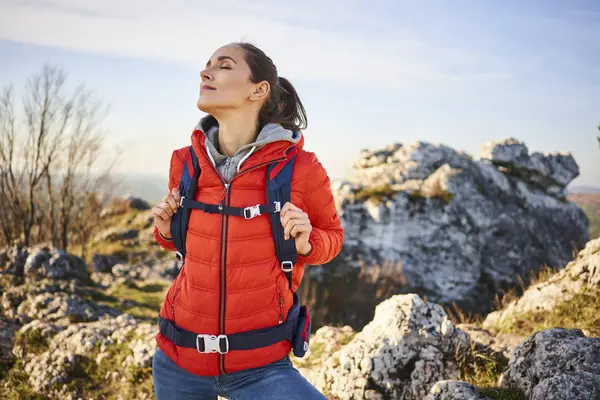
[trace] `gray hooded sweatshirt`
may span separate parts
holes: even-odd
[[[212,116],[208,115],[199,121],[198,126],[206,135],[205,145],[209,155],[217,169],[227,183],[241,170],[243,162],[248,159],[253,152],[269,143],[281,140],[297,143],[301,137],[301,133],[285,129],[280,124],[272,123],[267,124],[261,129],[254,142],[243,146],[231,157],[221,154],[218,148],[218,124]]]

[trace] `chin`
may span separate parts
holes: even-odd
[[[206,113],[210,113],[209,109],[213,108],[209,106],[206,101],[203,101],[203,99],[198,99],[197,104],[197,108],[201,111]]]

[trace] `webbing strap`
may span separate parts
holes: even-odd
[[[294,298],[295,302],[289,311],[285,322],[275,326],[266,328],[226,335],[226,339],[221,335],[217,338],[218,342],[218,346],[224,353],[230,350],[249,350],[269,346],[284,340],[290,340],[292,343],[298,327],[300,313],[299,300],[295,293]],[[171,321],[159,316],[158,319],[160,333],[176,345],[181,347],[196,348],[200,353],[205,351],[204,343],[205,339],[198,341],[198,334],[178,327]]]
[[[201,210],[208,213],[220,214],[224,214],[241,217],[248,219],[250,219],[263,214],[278,213],[281,209],[281,202],[275,202],[268,204],[261,204],[244,208],[240,207],[225,206],[214,204],[209,204],[185,198],[182,198],[180,202],[180,206],[185,209],[194,209]]]

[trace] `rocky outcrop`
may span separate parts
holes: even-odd
[[[106,319],[95,323],[70,325],[52,337],[47,351],[26,360],[24,369],[29,376],[29,382],[36,392],[44,392],[53,387],[58,388],[60,384],[65,383],[72,379],[72,372],[84,363],[94,363],[101,364],[110,360],[114,361],[114,346],[121,345],[120,351],[127,353],[121,355],[122,360],[119,365],[114,365],[113,370],[115,374],[111,373],[104,377],[99,377],[109,381],[123,378],[130,366],[137,367],[150,367],[156,344],[153,339],[156,332],[156,327],[147,323],[138,323],[136,319],[126,314],[114,318]]]
[[[94,239],[95,242],[115,242],[122,241],[130,239],[134,239],[138,237],[139,233],[138,229],[114,227],[106,230],[98,234]]]
[[[531,312],[538,312],[549,311],[556,307],[559,303],[568,301],[576,294],[587,288],[600,288],[600,237],[587,243],[584,249],[578,253],[577,257],[564,268],[546,280],[533,285],[526,290],[520,298],[510,303],[501,310],[489,313],[481,325],[485,328],[492,330],[499,330],[505,323],[515,319],[524,314]]]
[[[600,338],[586,338],[580,329],[570,330],[557,328],[537,332],[516,348],[512,355],[507,369],[502,376],[500,384],[505,387],[517,387],[523,391],[528,400],[587,400],[600,398]]]
[[[504,357],[509,358],[513,350],[527,338],[526,336],[512,333],[502,333],[494,334],[478,325],[463,323],[456,326],[469,335],[472,342],[478,345],[479,349],[483,350],[488,348],[497,353],[502,353]]]
[[[438,380],[458,378],[459,373],[456,358],[466,351],[469,345],[469,338],[465,333],[455,328],[441,307],[436,304],[425,302],[417,295],[396,295],[377,306],[374,320],[370,323],[350,341],[323,363],[313,383],[318,388],[343,400],[374,399],[423,399]]]
[[[502,141],[486,143],[482,148],[480,158],[489,160],[494,164],[505,168],[508,174],[520,177],[529,183],[537,185],[542,188],[560,189],[559,193],[563,194],[562,190],[575,178],[579,175],[579,167],[570,153],[566,152],[559,153],[557,152],[546,154],[535,152],[529,156],[527,146],[513,137]]]
[[[89,279],[89,272],[86,264],[84,260],[72,254],[68,254],[61,250],[50,246],[42,245],[28,250],[28,255],[24,267],[24,271],[25,275],[33,275],[46,277],[54,279]]]
[[[345,270],[357,268],[361,262],[370,265],[381,265],[388,261],[401,263],[405,285],[397,288],[397,293],[418,293],[435,302],[446,304],[456,302],[463,310],[483,313],[492,309],[494,293],[514,284],[519,275],[526,283],[530,273],[544,266],[563,267],[571,260],[574,250],[582,248],[589,238],[587,218],[581,209],[564,198],[565,186],[578,175],[577,165],[569,154],[529,154],[524,144],[510,140],[484,145],[480,160],[443,145],[418,142],[405,145],[395,144],[376,151],[364,151],[354,165],[354,171],[345,181],[332,185],[345,231],[344,249],[338,258],[327,266],[307,269],[306,280],[317,281],[325,269],[340,268]]]
[[[449,380],[443,380],[437,382],[432,388],[429,395],[424,400],[491,400],[489,397],[481,395],[476,387],[466,382]]]
[[[95,254],[92,258],[92,262],[93,272],[108,273],[112,272],[112,269],[119,261],[118,257],[111,255]]]

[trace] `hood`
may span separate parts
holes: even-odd
[[[231,157],[221,154],[217,148],[218,144],[218,123],[214,117],[207,115],[200,120],[196,128],[195,133],[199,131],[204,132],[204,141],[199,137],[197,138],[204,146],[212,162],[218,169],[227,182],[241,169],[243,163],[254,153],[260,152],[265,159],[271,156],[275,158],[281,157],[281,153],[291,145],[295,145],[302,149],[303,143],[303,136],[300,131],[294,132],[284,128],[280,124],[270,123],[264,126],[256,137],[255,141],[243,146]],[[266,146],[276,142],[282,142],[275,146]],[[270,151],[269,147],[272,147],[272,151]]]

